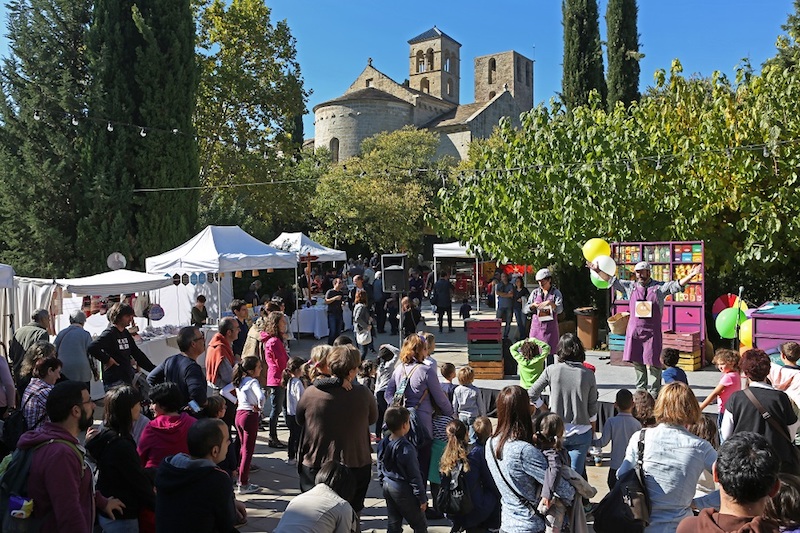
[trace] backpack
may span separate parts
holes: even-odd
[[[2,441],[8,451],[12,452],[17,448],[17,444],[22,434],[29,430],[24,414],[24,409],[34,396],[30,395],[21,408],[14,411],[9,415],[2,427]],[[37,421],[37,425],[42,422],[47,413],[43,413],[41,417]]]
[[[440,489],[437,495],[435,505],[435,509],[443,513],[454,515],[464,515],[470,513],[473,509],[473,505],[469,491],[466,482],[466,475],[463,469],[463,464],[459,462],[451,472],[441,475]]]
[[[3,461],[5,469],[0,475],[0,524],[2,524],[2,533],[31,533],[40,531],[43,524],[49,515],[45,515],[34,519],[31,515],[34,509],[34,502],[28,496],[28,480],[34,452],[44,446],[57,442],[67,444],[77,455],[81,464],[84,465],[84,456],[74,443],[61,439],[50,439],[31,448],[23,450],[19,449],[15,450],[9,459]]]

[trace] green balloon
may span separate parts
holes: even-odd
[[[610,287],[610,283],[602,279],[598,274],[593,271],[590,271],[590,279],[594,286],[598,289],[607,289]]]
[[[716,328],[721,338],[728,339],[732,339],[736,336],[737,316],[739,326],[748,319],[747,318],[744,312],[735,307],[722,310],[717,316],[715,323]]]

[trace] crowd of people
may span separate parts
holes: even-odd
[[[409,295],[396,295],[397,304],[412,321],[388,320],[405,334],[400,346],[367,342],[363,332],[380,331],[376,303],[386,309],[386,294],[374,292],[380,273],[356,272],[349,292],[341,278],[334,278],[324,297],[330,309],[354,305],[354,337],[341,333],[338,315],[329,320],[337,335],[312,349],[307,359],[291,355],[285,302],[270,298],[252,324],[247,318],[247,300],[260,301],[257,291],[231,303],[232,316],[223,318],[209,344],[199,326],[203,314],[192,312],[194,323],[177,332],[178,353],[156,366],[137,347],[128,329],[135,312],[127,303],[115,304],[108,312],[109,326],[95,341],[81,328],[87,317],[78,310],[52,346],[40,333],[49,317],[39,309],[16,341],[13,361],[0,367],[0,408],[6,416],[20,408],[27,429],[10,448],[13,465],[30,455],[25,497],[35,502],[34,508],[14,507],[42,531],[89,532],[229,532],[248,521],[244,495],[271,491],[251,482],[258,431],[268,431],[268,446],[286,454],[286,462],[296,469],[299,494],[290,501],[275,531],[358,531],[369,486],[381,484],[389,533],[401,532],[405,522],[416,532],[427,531],[429,520],[446,518],[456,531],[546,532],[586,531],[596,506],[588,502],[598,493],[587,481],[586,465],[592,447],[610,446],[609,491],[631,470],[641,468],[649,503],[649,521],[643,531],[800,531],[800,457],[794,442],[800,423],[800,345],[791,341],[781,346],[781,366],[760,350],[718,350],[714,360],[723,377],[708,398],[698,400],[677,367],[677,354],[652,340],[635,345],[638,391],[618,390],[614,415],[599,427],[598,384],[579,337],[568,332],[560,336],[555,318],[564,306],[548,269],[536,273],[538,288],[522,296],[520,283],[502,274],[497,281],[498,312],[507,323],[517,317],[525,337],[510,348],[519,368],[520,385],[505,386],[496,397],[496,423],[488,418],[488,400],[475,383],[474,368],[435,361],[436,335],[420,330],[416,316],[426,287],[412,271]],[[428,295],[438,314],[439,330],[452,329],[452,295],[441,278]],[[99,362],[105,391],[102,423],[96,428],[89,382]],[[682,289],[685,279],[641,294],[657,319],[664,294]],[[638,285],[619,285],[633,293],[653,282],[642,267]],[[648,333],[651,316],[634,321],[632,336]],[[277,438],[280,417],[290,432],[287,444]],[[705,417],[701,411],[716,401],[719,416]],[[18,504],[0,491],[0,507]],[[149,372],[146,381],[137,380],[137,369]],[[196,362],[205,351],[205,368]],[[648,371],[658,382],[647,384]]]

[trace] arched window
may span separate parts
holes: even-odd
[[[430,94],[430,85],[429,81],[427,77],[423,77],[420,82],[420,86],[419,90],[422,92]]]
[[[488,83],[492,85],[495,81],[496,75],[496,61],[494,58],[490,58],[488,65]]]
[[[532,70],[531,63],[527,61],[526,66],[526,86],[530,87],[532,83]]]
[[[419,50],[416,54],[416,73],[426,72],[425,71],[425,67],[424,54],[422,50]]]
[[[433,49],[429,48],[426,54],[426,71],[430,71],[434,70],[434,54]]]
[[[491,91],[489,94],[489,100],[493,99],[496,95],[496,93],[495,91]]]
[[[448,78],[446,84],[446,89],[447,95],[452,96],[453,94],[453,80]]]
[[[451,64],[450,52],[449,51],[445,51],[444,59],[443,64],[443,70],[446,72],[450,72]]]
[[[332,162],[337,163],[339,160],[339,142],[338,138],[334,137],[329,141],[329,149],[331,154],[331,158]]]

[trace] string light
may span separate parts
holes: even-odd
[[[140,131],[139,135],[143,138],[147,136],[147,133],[144,127],[143,126],[140,130]]]
[[[36,121],[40,121],[41,117],[38,111],[39,110],[35,110],[33,116],[34,120]]]
[[[78,119],[77,117],[73,115],[71,121],[71,122],[73,126],[77,126],[79,123]]]
[[[110,122],[108,122],[107,126],[107,130],[108,132],[112,132],[114,131],[114,127],[112,123]]]

